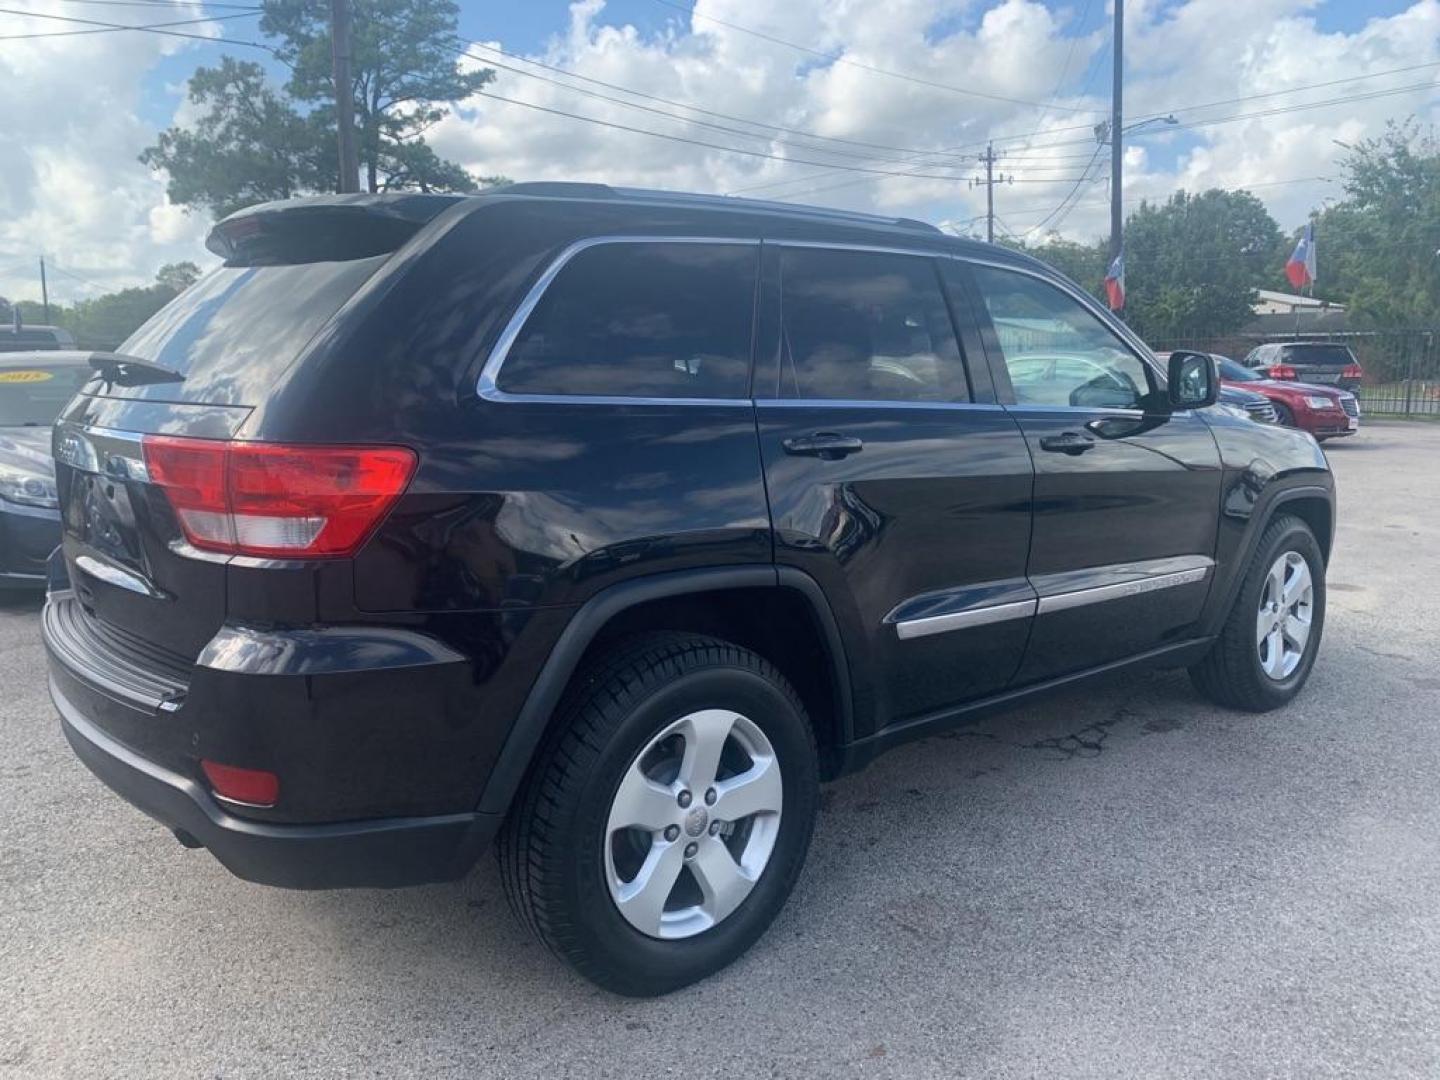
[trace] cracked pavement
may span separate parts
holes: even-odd
[[[665,1000],[626,1001],[593,989],[554,961],[510,918],[489,859],[460,884],[391,892],[289,893],[236,881],[203,852],[189,852],[98,784],[69,753],[46,698],[36,604],[0,600],[0,1077],[314,1076],[695,1077],[1432,1077],[1440,1073],[1440,574],[1440,500],[1435,499],[1440,424],[1374,423],[1330,452],[1340,487],[1340,522],[1322,653],[1307,691],[1286,710],[1256,718],[1203,704],[1181,672],[1116,677],[888,754],[862,773],[827,786],[811,858],[787,910],[751,953],[717,977]]]

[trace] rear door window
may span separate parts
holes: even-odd
[[[511,394],[674,399],[747,399],[759,245],[748,242],[609,242],[581,250],[567,262],[546,289],[506,354],[496,385]]]
[[[782,256],[783,356],[780,391],[783,398],[865,401],[969,402],[970,398],[961,355],[933,261],[923,256],[816,248],[786,248]]]
[[[390,256],[384,254],[363,259],[264,266],[225,266],[211,272],[161,310],[115,350],[155,363],[186,376],[183,382],[112,388],[112,395],[233,405],[254,405],[264,400],[279,375],[285,371],[319,330]]]

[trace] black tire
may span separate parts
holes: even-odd
[[[1276,414],[1276,423],[1279,425],[1294,428],[1296,424],[1293,412],[1288,406],[1280,402],[1274,402],[1274,407]]]
[[[1300,519],[1289,515],[1277,517],[1265,529],[1222,630],[1205,658],[1189,669],[1193,683],[1202,694],[1221,705],[1253,712],[1266,712],[1287,704],[1300,690],[1308,678],[1321,642],[1326,608],[1325,567],[1321,549],[1309,527]],[[1256,643],[1256,622],[1267,573],[1276,559],[1290,550],[1304,557],[1311,575],[1314,596],[1310,633],[1299,664],[1287,678],[1277,681],[1263,671]]]
[[[774,666],[758,655],[733,643],[689,633],[649,634],[611,647],[575,679],[556,713],[556,722],[499,837],[497,852],[507,897],[518,917],[556,955],[599,986],[626,996],[654,996],[672,991],[710,975],[739,957],[762,935],[787,900],[806,856],[818,804],[818,769],[814,737],[799,696]],[[751,719],[769,740],[781,769],[783,807],[778,832],[768,863],[743,903],[719,923],[691,937],[667,941],[641,933],[621,915],[607,888],[604,869],[605,833],[611,802],[624,774],[649,741],[684,714],[708,708],[729,708]]]

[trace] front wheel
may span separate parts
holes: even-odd
[[[1297,517],[1281,516],[1267,526],[1221,632],[1206,657],[1189,671],[1198,690],[1218,703],[1259,713],[1284,705],[1298,693],[1309,676],[1319,646],[1325,615],[1325,566],[1320,547],[1309,527]]]
[[[800,700],[783,676],[763,658],[734,644],[692,634],[659,634],[611,649],[576,680],[557,714],[557,725],[501,835],[498,851],[507,894],[516,913],[553,952],[595,983],[618,993],[640,997],[665,993],[707,976],[737,958],[761,935],[786,901],[806,855],[819,797],[815,743]]]

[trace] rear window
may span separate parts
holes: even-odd
[[[1347,346],[1331,344],[1300,344],[1284,346],[1281,350],[1281,359],[1286,362],[1309,365],[1334,366],[1342,367],[1354,363],[1354,358]]]
[[[291,265],[222,267],[210,273],[158,312],[115,351],[156,363],[186,376],[184,382],[113,388],[112,393],[132,397],[250,406],[266,398],[268,389],[330,318],[390,256],[377,256],[340,262],[315,262]]]
[[[751,333],[759,248],[755,244],[643,242],[604,244],[579,251],[550,283],[505,357],[496,385],[504,392],[522,394],[705,399],[748,397]]]
[[[27,364],[22,367],[0,366],[0,427],[27,426],[47,426],[54,422],[67,402],[94,374],[88,365],[61,365]]]

